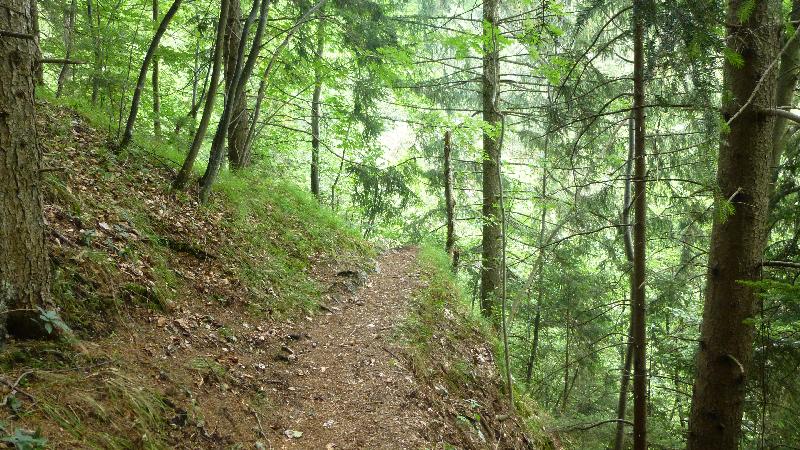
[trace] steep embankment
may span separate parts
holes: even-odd
[[[40,109],[40,128],[46,165],[48,240],[54,269],[53,292],[63,316],[83,342],[79,346],[55,342],[11,342],[0,354],[3,388],[0,430],[7,441],[26,449],[45,443],[51,448],[333,448],[438,446],[524,448],[531,445],[501,395],[492,353],[479,331],[451,307],[453,286],[443,287],[441,268],[419,263],[412,249],[382,254],[375,266],[373,249],[302,191],[249,174],[222,180],[214,207],[200,207],[190,195],[172,193],[168,188],[174,166],[165,150],[138,149],[119,155],[106,149],[106,138],[73,111],[48,106]]]

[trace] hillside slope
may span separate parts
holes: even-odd
[[[54,271],[54,296],[64,318],[81,342],[12,342],[0,353],[4,390],[0,425],[6,441],[20,448],[249,448],[283,447],[318,448],[398,447],[399,441],[375,435],[374,430],[395,430],[412,449],[428,446],[531,448],[537,445],[526,437],[522,423],[503,400],[491,350],[477,337],[454,348],[444,345],[458,334],[428,335],[412,323],[449,329],[450,313],[434,318],[426,305],[443,305],[447,298],[434,301],[432,268],[420,270],[413,249],[384,254],[375,273],[375,250],[302,191],[254,173],[223,179],[213,206],[201,208],[190,195],[170,192],[169,183],[175,167],[164,148],[140,148],[118,155],[106,148],[107,138],[72,110],[47,105],[39,108],[40,133],[46,164],[48,240]],[[441,362],[458,361],[453,367],[430,365],[433,355]],[[359,373],[373,384],[357,385]]]

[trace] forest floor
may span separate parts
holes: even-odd
[[[379,254],[307,195],[279,185],[259,186],[235,179],[220,185],[215,207],[201,207],[188,195],[168,189],[175,165],[146,151],[119,155],[107,150],[107,138],[80,115],[66,108],[41,107],[40,132],[48,177],[45,195],[48,245],[54,269],[53,292],[62,316],[75,331],[80,345],[58,342],[8,342],[0,351],[0,439],[19,448],[265,448],[552,448],[547,434],[508,406],[487,329],[461,302],[446,260],[435,262],[425,249],[408,247]]]
[[[328,307],[329,311],[302,335],[307,337],[288,352],[294,362],[286,369],[286,375],[292,378],[291,396],[279,411],[280,420],[287,425],[287,437],[298,431],[303,433],[302,438],[282,443],[285,448],[423,448],[427,445],[423,437],[427,424],[436,420],[423,403],[414,400],[419,387],[412,373],[396,355],[403,351],[391,336],[396,324],[400,323],[410,305],[410,298],[421,285],[415,249],[389,251],[378,259],[375,273],[369,276],[365,286],[339,306]]]

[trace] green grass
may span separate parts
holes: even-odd
[[[238,267],[237,274],[254,292],[254,309],[280,315],[312,311],[316,309],[321,289],[311,278],[312,258],[322,255],[340,255],[358,261],[372,254],[373,250],[357,233],[332,212],[318,203],[310,194],[289,183],[266,179],[266,174],[253,171],[235,173],[223,173],[217,185],[218,198],[215,204],[234,210],[234,220],[228,226],[236,241],[245,243],[245,256]]]
[[[313,259],[336,255],[358,262],[364,260],[375,252],[356,231],[304,190],[285,180],[275,179],[263,169],[253,168],[233,173],[223,168],[215,185],[210,205],[197,214],[212,214],[220,212],[231,219],[224,224],[226,234],[233,237],[234,246],[222,249],[227,264],[252,295],[248,300],[252,311],[282,317],[305,314],[317,308],[321,288],[310,276]],[[156,140],[150,135],[138,130],[132,145],[120,154],[105,148],[100,149],[100,162],[108,171],[117,160],[125,160],[129,167],[123,176],[152,164],[177,169],[182,163],[190,135],[185,130],[182,140]],[[158,245],[151,245],[147,248],[132,249],[130,257],[146,253],[154,264],[155,286],[145,291],[142,286],[125,285],[122,294],[162,310],[176,300],[181,291],[181,281],[169,267],[167,254],[170,250]],[[83,99],[67,98],[56,99],[46,89],[38,95],[54,105],[73,109],[82,115],[98,131],[117,130],[116,113],[99,109]],[[122,198],[119,215],[125,218],[151,242],[158,243],[162,240],[147,213],[133,198]],[[50,190],[54,199],[77,213],[84,210],[82,200],[71,193],[60,179],[55,178]],[[87,297],[70,295],[68,290],[75,277],[66,277],[62,284],[65,301],[76,305],[69,299]],[[52,132],[69,136],[70,123],[49,125]],[[69,318],[87,316],[97,312],[93,306],[85,311],[75,308]],[[205,166],[202,153],[194,167],[194,176],[198,177]],[[191,192],[177,192],[178,201],[188,200]],[[98,308],[114,306],[109,303]]]
[[[471,398],[470,386],[488,383],[485,378],[477,379],[474,364],[468,349],[471,345],[477,347],[487,343],[495,356],[496,379],[500,380],[504,370],[502,354],[502,342],[490,321],[471,308],[471,303],[451,269],[449,256],[437,246],[424,243],[419,252],[418,260],[425,286],[415,296],[410,312],[398,328],[398,336],[407,349],[413,367],[419,377],[435,380],[445,386],[451,395],[461,395],[465,398]],[[515,389],[515,407],[519,416],[525,421],[529,436],[538,448],[552,448],[550,439],[544,431],[549,419],[539,414],[540,409],[531,398],[523,393],[521,389]],[[498,396],[506,395],[498,392]]]

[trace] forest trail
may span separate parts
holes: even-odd
[[[426,443],[421,435],[426,424],[434,419],[427,417],[426,409],[415,402],[416,385],[414,376],[396,356],[401,352],[392,338],[393,329],[401,320],[412,296],[421,285],[415,247],[387,251],[378,259],[376,271],[369,275],[364,286],[351,297],[335,306],[302,335],[309,338],[298,341],[296,349],[287,347],[288,372],[294,374],[289,390],[294,393],[276,411],[286,425],[285,438],[278,448],[424,448]]]

